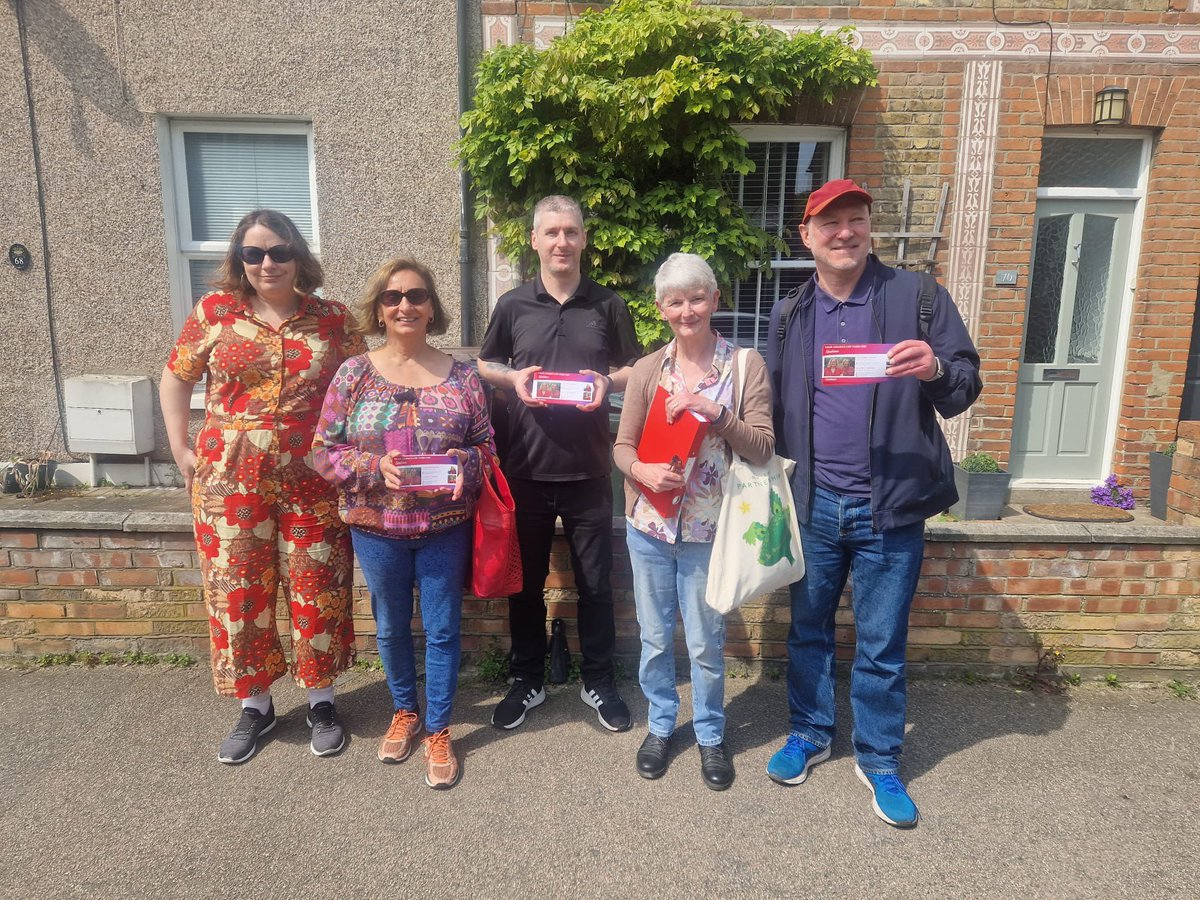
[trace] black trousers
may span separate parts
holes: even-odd
[[[544,681],[544,660],[547,650],[545,584],[557,517],[562,519],[578,594],[577,619],[581,653],[581,674],[588,687],[612,676],[615,633],[611,579],[612,561],[612,497],[610,480],[606,477],[580,481],[556,482],[509,479],[516,507],[516,520],[523,570],[523,590],[510,598],[510,629],[512,644],[511,674],[538,685]]]

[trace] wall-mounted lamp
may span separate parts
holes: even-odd
[[[1110,86],[1102,89],[1095,94],[1093,124],[1095,126],[1124,124],[1128,114],[1128,90],[1121,87]]]

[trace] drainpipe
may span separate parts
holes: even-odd
[[[471,254],[471,214],[472,206],[470,180],[464,165],[460,161],[459,166],[460,195],[459,232],[460,296],[460,345],[466,347],[471,346],[473,338],[472,331],[473,260]],[[469,109],[471,85],[469,57],[470,53],[468,20],[469,0],[457,0],[458,112],[460,117]],[[460,125],[460,138],[463,133]]]

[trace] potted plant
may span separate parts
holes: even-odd
[[[57,463],[48,453],[39,458],[14,459],[4,471],[3,489],[5,493],[18,493],[22,496],[31,496],[35,493],[46,490],[52,485]]]
[[[1167,496],[1172,473],[1173,459],[1176,449],[1176,442],[1171,442],[1161,451],[1151,451],[1149,455],[1150,473],[1150,514],[1156,518],[1164,520],[1167,518]]]
[[[1010,477],[1009,473],[1001,470],[994,457],[984,452],[970,453],[955,465],[954,474],[959,500],[949,510],[951,515],[964,520],[985,520],[998,519],[1007,502]]]

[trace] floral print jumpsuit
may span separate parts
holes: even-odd
[[[325,688],[353,662],[352,557],[348,532],[339,517],[337,492],[312,469],[310,449],[326,389],[343,361],[366,350],[362,337],[347,334],[347,311],[339,303],[305,296],[295,314],[275,330],[256,317],[248,304],[232,293],[214,292],[202,297],[189,317],[167,364],[171,373],[192,383],[207,374],[206,419],[196,441],[197,460],[191,500],[210,629],[213,678],[218,694],[241,698],[261,694],[288,670],[275,621],[276,598],[281,577],[291,617],[292,676],[306,688]]]

